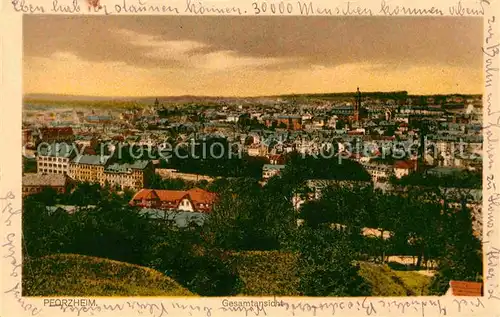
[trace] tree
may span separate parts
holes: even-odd
[[[84,183],[79,183],[75,188],[68,198],[68,204],[73,205],[82,206],[93,205],[97,202],[101,200],[101,199],[107,192],[102,188],[101,188],[99,184],[86,182]]]
[[[147,183],[146,188],[153,189],[162,189],[163,185],[163,180],[161,176],[155,173],[150,175],[149,180],[145,183]]]
[[[219,198],[213,209],[208,221],[205,235],[211,238],[213,244],[222,249],[244,249],[247,243],[253,220],[252,216],[258,205],[258,199],[261,189],[258,183],[252,179],[231,179],[225,184],[219,183],[218,193]]]
[[[207,234],[213,241],[214,245],[224,250],[278,250],[286,240],[287,235],[296,227],[296,217],[291,201],[291,194],[281,185],[270,181],[263,189],[256,180],[248,178],[232,179],[222,187],[218,189],[219,199],[215,205],[207,223]]]
[[[434,276],[429,288],[431,293],[441,295],[446,291],[450,280],[473,281],[481,281],[483,268],[481,243],[479,239],[474,236],[472,228],[471,212],[466,203],[465,198],[463,198],[459,210],[447,214],[445,224],[444,233],[442,238],[445,242],[444,251],[442,255],[438,260],[439,272]]]
[[[150,220],[144,215],[140,214],[138,210],[125,204],[117,204],[116,200],[104,200],[97,203],[96,207],[83,208],[79,209],[73,214],[75,225],[74,231],[72,235],[74,239],[72,248],[74,253],[103,257],[138,264],[142,264],[150,249],[153,232],[153,228],[150,224]]]
[[[346,234],[338,231],[332,230],[328,228],[318,229],[310,229],[305,227],[301,230],[299,246],[298,248],[300,253],[299,261],[300,283],[299,287],[302,294],[306,296],[362,296],[370,294],[370,287],[358,273],[360,268],[355,262],[355,253]]]
[[[374,212],[371,207],[371,203],[374,189],[370,186],[362,186],[350,184],[331,183],[322,190],[320,199],[316,201],[310,202],[305,204],[301,213],[301,217],[305,220],[305,224],[309,226],[316,227],[322,224],[330,224],[334,223],[343,225],[347,227],[347,231],[351,233],[359,233],[360,226],[368,224],[367,216]]]
[[[241,283],[235,270],[229,263],[226,255],[221,251],[204,242],[196,232],[181,230],[166,233],[164,242],[155,247],[152,254],[153,260],[149,265],[171,277],[185,286],[192,291],[203,296],[227,296],[237,294],[241,286]]]
[[[71,249],[73,229],[72,229],[71,216],[65,211],[54,208],[49,210],[46,203],[38,199],[36,195],[26,197],[23,201],[23,215],[22,219],[23,241],[23,254],[25,258],[36,257],[57,253],[69,252]]]
[[[337,130],[344,129],[347,123],[345,120],[340,119],[336,121],[336,128]]]
[[[401,213],[402,203],[405,201],[401,199],[402,197],[392,194],[386,194],[378,190],[373,192],[371,199],[368,199],[371,209],[366,214],[365,224],[369,227],[378,229],[380,232],[380,237],[378,245],[379,249],[379,254],[381,258],[381,263],[385,262],[386,253],[389,247],[384,238],[384,233],[388,231],[393,233],[400,226],[402,221],[401,217],[403,213]]]

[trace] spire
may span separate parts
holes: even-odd
[[[357,90],[355,103],[354,110],[354,121],[358,122],[359,120],[359,113],[361,106],[361,93],[358,85]]]

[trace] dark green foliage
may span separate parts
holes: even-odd
[[[22,159],[23,174],[24,173],[37,173],[37,164],[36,159],[25,157],[27,156],[23,156]]]
[[[30,257],[37,257],[55,253],[59,253],[70,252],[73,239],[73,224],[71,220],[71,216],[65,211],[58,210],[54,212],[49,212],[43,202],[36,199],[40,195],[34,195],[25,199],[23,205],[23,215],[22,220],[23,224],[23,255]]]
[[[227,250],[275,250],[279,248],[296,225],[296,215],[288,195],[284,193],[277,193],[284,187],[276,188],[271,183],[262,188],[257,182],[251,179],[234,179],[225,184],[218,183],[219,200],[215,206],[207,224],[206,233],[215,245]]]
[[[23,211],[23,252],[25,261],[30,261],[40,257],[60,253],[74,253],[151,266],[165,272],[194,292],[205,296],[228,295],[238,292],[239,286],[239,279],[224,259],[222,251],[205,244],[199,228],[189,228],[182,230],[169,227],[163,224],[154,222],[142,215],[135,208],[128,206],[126,198],[113,194],[101,188],[99,192],[88,193],[95,195],[94,205],[83,206],[71,214],[62,209],[47,210],[47,205],[62,199],[51,197],[49,191],[27,197],[24,202]],[[94,185],[83,184],[75,192],[94,189]],[[161,248],[152,248],[156,245],[161,245]],[[78,200],[80,204],[88,201]],[[72,194],[66,200],[71,200]]]
[[[431,294],[440,295],[444,294],[448,288],[448,284],[450,280],[468,281],[482,281],[482,272],[483,266],[481,248],[481,242],[473,235],[471,222],[471,218],[469,210],[463,207],[461,210],[449,215],[446,230],[443,236],[444,246],[444,251],[443,256],[439,258],[439,271],[434,277],[430,286],[430,290]]]
[[[299,284],[298,257],[297,253],[282,251],[243,251],[230,254],[231,263],[236,269],[241,279],[243,285],[240,291],[239,295],[252,296],[296,296],[300,295],[298,288]]]
[[[162,180],[156,176],[151,178],[151,187],[170,189],[187,189],[198,185],[218,194],[219,198],[204,226],[180,229],[146,218],[127,204],[134,193],[128,192],[116,194],[110,188],[92,184],[77,184],[69,193],[60,195],[50,189],[24,199],[23,214],[23,254],[26,261],[56,253],[76,253],[118,260],[152,267],[163,272],[194,292],[206,296],[219,296],[239,294],[262,295],[360,296],[370,294],[370,288],[364,281],[356,264],[361,260],[372,260],[385,262],[388,255],[409,255],[417,258],[417,266],[424,266],[427,260],[437,261],[440,270],[433,280],[431,292],[441,294],[446,290],[449,280],[481,280],[481,245],[472,232],[469,190],[450,191],[437,186],[405,185],[386,193],[375,190],[370,182],[366,182],[367,173],[358,163],[343,160],[342,165],[335,163],[336,159],[321,160],[292,153],[286,159],[286,169],[262,186],[255,178],[219,178],[210,183],[197,184],[176,180]],[[256,256],[245,256],[235,260],[231,255],[235,253],[246,254],[291,254],[298,257],[285,276],[279,273],[271,258],[266,262]],[[306,180],[319,177],[327,182],[319,199],[305,203],[299,213],[292,204],[294,197],[307,197],[313,194]],[[249,276],[253,266],[271,274],[261,277],[262,284]],[[57,204],[82,206],[77,212],[69,213],[63,209],[45,208]],[[393,296],[405,291],[409,294],[419,294],[424,292],[395,286]],[[373,228],[377,237],[362,236],[364,228]],[[385,281],[386,277],[367,272],[375,280]],[[410,281],[419,287],[423,282],[410,276]],[[304,219],[303,227],[297,227],[297,219]],[[274,276],[282,276],[274,280],[270,280]]]
[[[327,229],[318,229],[314,230],[306,228],[302,230],[301,241],[298,248],[300,253],[299,261],[300,283],[299,290],[306,296],[362,296],[370,294],[370,287],[358,273],[360,267],[355,262],[356,256],[346,234],[338,231]]]
[[[411,174],[400,179],[391,178],[393,184],[405,186],[422,186],[435,187],[437,186],[453,188],[474,188],[478,189],[482,188],[482,174],[465,170],[464,171],[456,172],[446,175],[441,175],[441,176],[429,174],[422,172]]]
[[[308,179],[316,179],[346,181],[372,181],[370,176],[363,166],[357,162],[347,159],[340,159],[336,157],[326,158],[319,155],[317,157],[312,155],[304,155],[294,152],[287,154],[286,162],[287,167],[282,176],[289,179],[295,178],[294,184],[298,181],[302,181]]]
[[[116,198],[114,200],[100,199],[94,200],[95,205],[80,208],[73,213],[69,213],[61,208],[54,210],[48,210],[46,206],[53,206],[51,199],[41,199],[47,193],[43,192],[38,195],[25,198],[23,211],[24,253],[31,258],[56,253],[76,253],[108,258],[133,263],[140,264],[144,255],[149,251],[150,240],[153,232],[148,219],[140,215],[136,209],[125,204]],[[78,199],[77,203],[85,203],[84,199]],[[88,188],[84,184],[82,188]]]
[[[178,232],[170,236],[169,242],[162,243],[156,247],[152,254],[154,259],[149,265],[161,271],[170,276],[192,291],[203,296],[211,296],[234,295],[239,291],[241,284],[238,276],[235,270],[230,264],[227,257],[223,252],[217,249],[211,248],[202,242],[199,237],[189,232]]]

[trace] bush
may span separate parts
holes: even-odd
[[[214,249],[207,249],[199,244],[193,244],[185,243],[186,240],[179,240],[161,244],[156,247],[154,253],[154,260],[151,265],[173,278],[192,291],[203,296],[227,296],[237,294],[241,286],[240,280],[228,259],[221,251]]]
[[[298,258],[297,254],[291,252],[273,251],[248,251],[244,252],[231,253],[231,259],[232,263],[236,268],[239,276],[243,284],[239,295],[246,296],[297,296],[301,294],[298,292],[299,280],[297,262]]]
[[[300,253],[299,262],[300,282],[299,289],[304,296],[361,296],[370,294],[370,287],[358,273],[360,268],[355,262],[355,254],[346,234],[328,228],[315,230],[304,228],[302,232],[301,243],[299,247]]]

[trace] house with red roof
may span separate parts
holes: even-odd
[[[449,288],[445,295],[450,296],[472,296],[479,297],[483,296],[483,284],[479,282],[460,281],[456,281],[452,280],[449,284]]]
[[[403,177],[408,175],[413,172],[416,171],[417,167],[417,161],[415,160],[401,160],[395,162],[393,167],[394,169],[394,175],[399,179]]]
[[[58,142],[67,142],[74,141],[75,137],[72,127],[44,127],[39,129],[40,135],[43,142],[51,143]]]
[[[269,163],[273,165],[284,165],[285,163],[285,159],[283,155],[279,154],[275,154],[273,155],[268,155]]]
[[[144,189],[142,189],[134,195],[129,204],[133,206],[166,210],[173,210],[193,212],[208,213],[212,211],[213,206],[218,196],[215,194],[199,188],[194,188],[186,191],[176,190]]]

